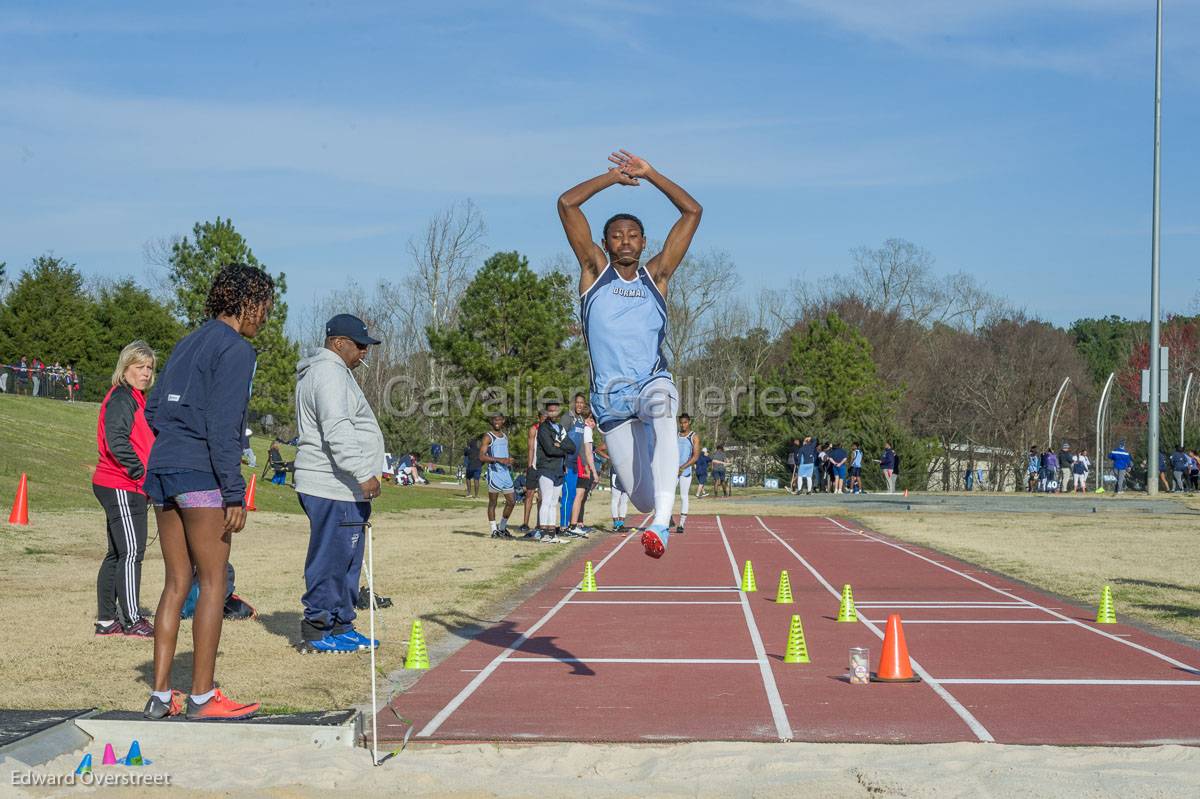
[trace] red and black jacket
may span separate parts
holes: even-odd
[[[93,483],[100,486],[142,493],[147,464],[154,437],[144,415],[146,400],[142,392],[122,383],[110,389],[101,405],[97,433],[99,460],[93,478]]]

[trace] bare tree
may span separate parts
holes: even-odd
[[[681,365],[698,354],[711,315],[731,294],[736,282],[736,267],[729,253],[719,250],[711,250],[700,254],[686,256],[673,276],[667,297],[668,329],[666,343],[673,363]]]
[[[870,307],[883,311],[897,311],[923,325],[944,301],[932,275],[933,256],[927,251],[904,239],[887,239],[880,248],[857,247],[851,251],[857,283],[856,290]]]
[[[472,201],[466,200],[451,205],[433,216],[419,235],[409,240],[408,247],[414,269],[407,279],[415,296],[425,301],[425,308],[414,309],[414,313],[425,317],[423,326],[438,331],[452,323],[456,314],[458,299],[469,281],[469,267],[479,253],[486,230],[482,214]]]

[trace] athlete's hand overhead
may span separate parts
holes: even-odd
[[[648,176],[654,171],[652,166],[645,160],[623,149],[622,149],[611,154],[609,160],[623,173],[634,179]]]
[[[632,177],[623,171],[618,167],[613,167],[609,169],[609,173],[613,175],[617,183],[621,185],[634,186],[639,186],[640,182],[639,179]]]

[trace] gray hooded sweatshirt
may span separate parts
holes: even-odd
[[[365,501],[359,484],[378,475],[384,454],[383,436],[375,416],[346,364],[336,353],[324,348],[312,351],[298,363],[295,401],[299,444],[296,456],[294,478],[297,493],[339,501]]]

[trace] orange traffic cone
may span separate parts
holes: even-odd
[[[245,507],[247,511],[258,511],[255,503],[256,481],[256,474],[251,474],[250,480],[245,495]]]
[[[27,488],[27,477],[26,473],[22,473],[19,483],[16,495],[8,521],[9,525],[16,525],[23,526],[29,524]]]
[[[881,656],[877,673],[871,675],[871,682],[919,682],[920,678],[914,675],[904,636],[900,614],[889,614],[887,621]]]

